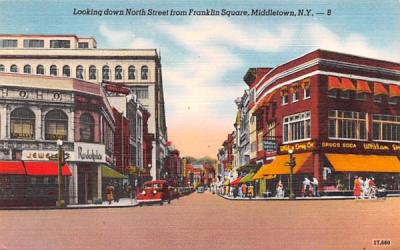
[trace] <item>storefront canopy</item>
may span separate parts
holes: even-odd
[[[128,178],[117,171],[105,165],[102,165],[101,168],[102,177],[104,178],[108,178],[123,179]]]
[[[273,163],[263,165],[258,172],[254,175],[252,179],[254,180],[262,178],[267,175],[289,174],[290,170],[288,164],[289,159],[289,155],[279,155],[271,162]],[[293,174],[300,173],[311,173],[313,168],[312,162],[311,151],[306,153],[301,153],[292,155],[295,157],[296,164],[293,170]]]
[[[241,179],[241,177],[239,177],[237,178],[231,182],[230,183],[231,186],[239,184],[239,183]]]
[[[32,176],[57,176],[58,174],[58,162],[46,161],[26,161],[22,164],[24,164],[26,170],[26,174]],[[62,167],[62,175],[65,176],[71,176],[71,172],[68,165],[64,164]]]
[[[368,155],[344,154],[325,154],[327,158],[333,167],[335,171],[340,172],[388,172],[392,173],[395,172],[400,173],[400,162],[397,156]]]
[[[3,175],[24,175],[26,174],[25,169],[21,161],[0,161],[0,174]]]
[[[240,181],[240,183],[252,182],[250,181],[252,181],[252,177],[256,174],[252,172],[250,173],[249,173],[243,177]]]

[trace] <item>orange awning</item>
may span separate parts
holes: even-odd
[[[289,155],[279,155],[271,162],[273,163],[263,165],[259,170],[253,177],[253,181],[254,180],[262,178],[267,175],[288,174],[290,173],[289,167],[287,163],[288,163],[289,159]],[[300,173],[312,173],[313,169],[312,153],[310,152],[304,153],[294,154],[296,165],[293,170],[293,174]]]
[[[382,83],[376,82],[374,84],[374,93],[375,97],[377,95],[388,95],[388,93],[386,89],[385,88]]]
[[[392,97],[399,97],[400,95],[400,87],[396,85],[390,85],[389,88],[389,96]]]
[[[368,155],[344,154],[325,154],[327,158],[333,167],[337,172],[392,172],[400,173],[400,162],[397,156]]]
[[[372,93],[371,89],[369,87],[368,83],[366,81],[362,80],[357,80],[357,87],[356,91],[359,93],[370,93],[368,94]]]
[[[268,95],[258,103],[256,107],[254,112],[255,112],[262,107],[268,105],[268,104],[272,98],[272,96],[275,94],[273,93],[272,93]]]
[[[346,78],[341,78],[341,88],[339,88],[343,91],[356,90],[355,86],[354,85],[350,79]]]
[[[339,79],[336,77],[332,76],[328,76],[328,90],[336,89],[340,89],[341,88],[341,84]]]

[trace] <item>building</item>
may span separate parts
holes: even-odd
[[[166,144],[167,140],[167,130],[165,116],[161,58],[155,49],[136,50],[132,49],[99,49],[95,39],[70,35],[0,35],[0,72],[22,73],[32,75],[55,76],[69,77],[99,84],[106,83],[111,83],[128,88],[134,92],[140,101],[150,114],[148,121],[148,127],[149,133],[154,135],[152,145],[151,171],[151,177],[159,179],[160,171],[163,166],[163,161],[167,154]]]

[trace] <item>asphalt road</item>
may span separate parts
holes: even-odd
[[[400,198],[374,201],[366,200],[296,201],[229,201],[209,193],[195,194],[174,201],[170,204],[128,208],[113,208],[70,210],[34,210],[0,211],[0,249],[174,249],[392,249],[400,249]],[[390,240],[391,248],[374,245],[374,240]]]

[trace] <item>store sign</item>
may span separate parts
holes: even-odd
[[[287,145],[283,145],[279,147],[281,153],[288,152],[289,150],[293,150],[293,152],[304,151],[309,151],[315,149],[315,142],[311,141],[307,141],[309,142],[298,143]]]
[[[263,147],[264,151],[271,152],[276,152],[277,150],[277,145],[275,141],[269,140],[264,140],[263,143]]]
[[[105,145],[88,143],[75,143],[74,148],[75,159],[76,161],[87,162],[106,162]]]
[[[29,161],[38,161],[49,160],[54,161],[58,160],[58,151],[51,151],[33,150],[23,150],[22,153],[22,160]],[[73,161],[74,159],[73,160],[74,153],[72,152],[66,151],[64,155],[66,161]]]
[[[321,142],[321,147],[325,149],[347,149],[362,150],[371,151],[392,152],[400,152],[400,144],[393,144],[387,143],[389,144],[379,143],[365,143],[345,142]]]

